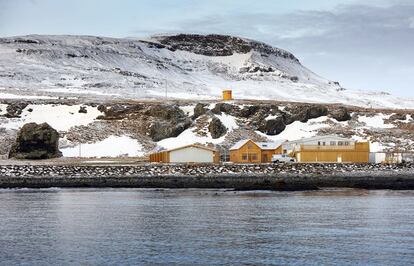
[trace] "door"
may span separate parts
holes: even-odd
[[[338,154],[337,159],[337,161],[338,163],[342,163],[342,154]]]
[[[267,154],[263,154],[262,157],[262,163],[267,163],[268,161],[268,155]]]

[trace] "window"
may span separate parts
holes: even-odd
[[[242,159],[243,161],[247,161],[248,159],[248,154],[242,154]]]
[[[286,154],[287,153],[287,149],[284,149],[283,152],[283,154]]]
[[[268,147],[268,145],[266,144],[261,145],[264,147]]]
[[[338,141],[338,146],[343,146],[344,144],[342,141]]]
[[[258,158],[257,154],[251,154],[250,157],[252,161],[256,161]]]
[[[319,140],[318,142],[318,146],[321,146],[321,142]]]
[[[347,140],[344,144],[345,146],[349,146],[350,144],[349,140],[348,142]]]
[[[336,144],[336,142],[335,141],[331,141],[330,144],[331,146],[335,146]]]
[[[323,142],[322,145],[325,146],[326,146],[326,142]]]

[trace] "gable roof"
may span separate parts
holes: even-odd
[[[250,141],[254,143],[256,145],[262,150],[274,150],[278,148],[284,141],[270,142],[255,142],[250,139],[245,139],[247,140],[241,140],[234,144],[230,149],[231,150],[238,150]]]
[[[276,142],[256,142],[257,145],[263,150],[275,150],[280,147],[280,145],[284,142],[286,141],[278,141]]]
[[[184,146],[183,146],[168,150],[164,151],[166,152],[170,152],[183,149],[192,147],[206,150],[214,152],[217,152],[217,150],[209,147],[198,144],[192,144]]]

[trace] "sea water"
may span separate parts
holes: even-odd
[[[36,190],[0,190],[0,265],[7,265],[182,265],[329,265],[406,265],[414,263],[414,192],[407,191],[330,190],[306,192],[239,192],[220,190],[151,190],[129,189],[58,189]]]

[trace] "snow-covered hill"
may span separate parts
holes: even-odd
[[[189,35],[159,36],[148,39],[120,39],[84,36],[46,36],[32,35],[19,37],[0,38],[0,98],[37,97],[54,97],[58,96],[77,97],[102,97],[136,99],[164,97],[167,89],[169,98],[196,99],[216,99],[224,88],[231,88],[238,99],[269,99],[287,101],[338,103],[368,107],[414,108],[414,100],[397,98],[385,93],[355,91],[344,89],[337,83],[320,77],[300,64],[299,60],[289,52],[255,41],[235,37],[216,35]]]

